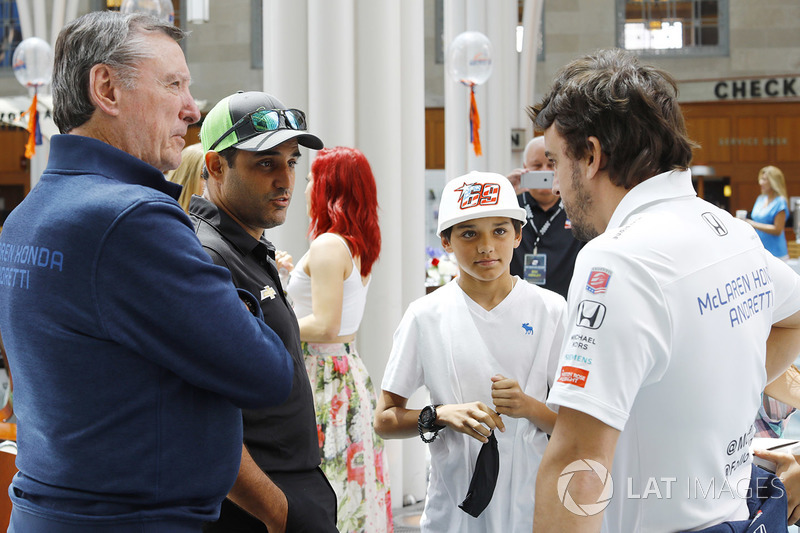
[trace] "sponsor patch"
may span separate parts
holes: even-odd
[[[609,284],[612,272],[606,269],[598,268],[593,268],[590,273],[587,283],[586,288],[587,291],[593,294],[601,294],[606,292]]]
[[[728,230],[722,222],[717,216],[710,212],[706,212],[701,215],[704,220],[718,236],[722,237],[728,234]]]
[[[568,366],[563,366],[560,375],[558,382],[569,384],[584,388],[590,371],[584,369]]]
[[[572,354],[568,353],[563,356],[566,361],[570,361],[578,364],[591,365],[592,363],[592,359],[593,358],[578,354]]]
[[[582,350],[589,350],[591,346],[596,346],[597,344],[595,338],[593,337],[581,334],[575,334],[570,337],[570,339],[572,342],[571,347]]]
[[[584,300],[579,303],[577,312],[576,325],[580,327],[584,327],[590,329],[599,329],[603,322],[606,314],[606,307],[604,304],[590,300]]]
[[[566,218],[564,228],[567,229],[571,229],[572,227],[571,222],[568,218],[567,220]]]

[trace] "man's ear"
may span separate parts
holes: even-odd
[[[223,170],[224,158],[220,156],[218,152],[210,151],[205,154],[205,164],[209,174],[209,178],[218,180],[222,178]]]
[[[106,114],[113,116],[119,116],[119,100],[120,96],[118,82],[112,69],[107,65],[101,63],[93,66],[90,71],[89,76],[89,96],[94,105]]]
[[[591,135],[587,140],[589,152],[586,159],[587,165],[587,177],[591,178],[599,172],[605,170],[607,162],[606,156],[603,152],[599,139]]]

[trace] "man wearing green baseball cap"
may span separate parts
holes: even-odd
[[[283,341],[294,362],[293,386],[289,398],[281,406],[267,409],[243,409],[244,441],[239,476],[222,508],[219,520],[205,525],[205,532],[271,532],[294,531],[336,532],[336,496],[321,470],[313,397],[303,358],[297,320],[284,292],[275,262],[275,247],[264,236],[264,230],[284,223],[295,183],[295,167],[301,155],[298,147],[322,149],[322,140],[307,132],[306,115],[298,109],[288,109],[275,97],[262,92],[239,92],[221,100],[205,117],[200,134],[205,160],[203,176],[207,183],[203,197],[194,196],[190,202],[189,213],[200,241],[214,262],[229,269],[234,285],[248,290],[259,298],[265,321]]]

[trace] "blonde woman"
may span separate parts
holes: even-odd
[[[761,193],[756,200],[748,222],[755,228],[765,248],[775,256],[785,260],[789,259],[786,239],[784,233],[785,224],[789,214],[788,199],[784,174],[780,169],[774,166],[766,166],[759,171],[758,182],[761,189]]]
[[[182,152],[182,157],[180,165],[175,169],[168,172],[166,176],[168,180],[183,186],[183,190],[179,199],[179,203],[184,210],[188,212],[189,203],[191,199],[192,195],[203,195],[203,182],[201,176],[204,160],[204,155],[200,143],[196,143],[185,147]]]

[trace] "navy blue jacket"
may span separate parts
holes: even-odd
[[[8,355],[14,383],[14,405],[18,420],[18,474],[9,490],[15,507],[47,518],[108,524],[108,531],[115,531],[114,524],[184,520],[201,522],[217,518],[221,502],[236,479],[241,454],[242,424],[240,409],[277,405],[290,394],[294,365],[280,338],[242,305],[227,270],[212,263],[194,234],[191,223],[176,201],[181,188],[166,181],[159,170],[98,140],[72,135],[53,136],[48,166],[38,184],[8,218],[0,236],[0,330]]]

